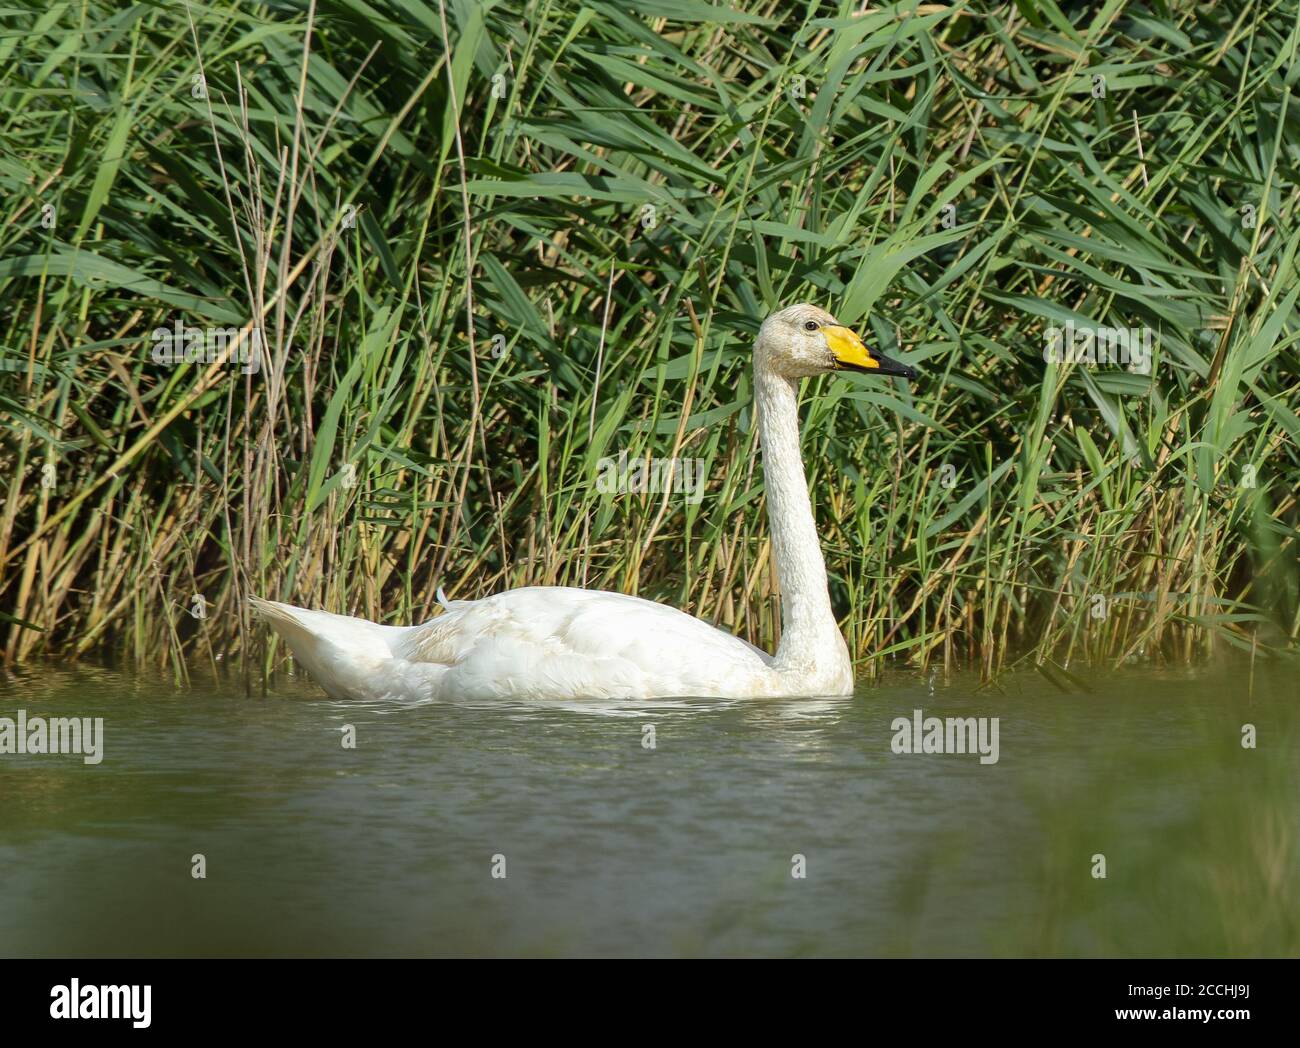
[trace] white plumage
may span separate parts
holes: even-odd
[[[443,614],[421,625],[399,627],[253,598],[253,606],[287,642],[297,659],[332,697],[355,699],[634,699],[691,696],[741,697],[837,695],[852,691],[851,661],[830,605],[826,577],[799,452],[797,386],[801,377],[843,367],[910,377],[910,369],[866,349],[858,338],[817,307],[797,305],[770,316],[755,343],[755,408],[760,428],[773,550],[783,598],[783,636],[775,656],[674,608],[624,594],[564,587],[527,587],[475,600],[445,602]]]
[[[624,594],[564,587],[531,587],[507,591],[475,601],[452,601],[445,613],[420,626],[384,627],[356,618],[304,610],[273,602],[256,600],[255,606],[286,639],[299,660],[330,695],[337,698],[610,698],[647,698],[730,694],[743,681],[751,688],[770,678],[771,657],[740,639],[670,607]]]

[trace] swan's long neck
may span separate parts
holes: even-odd
[[[832,682],[851,677],[851,664],[830,603],[826,571],[812,511],[800,449],[797,384],[758,365],[755,369],[755,408],[760,435],[771,540],[782,596],[782,636],[774,659],[774,668]]]

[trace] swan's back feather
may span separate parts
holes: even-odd
[[[494,696],[572,698],[591,696],[637,697],[720,694],[739,674],[766,675],[769,658],[757,648],[671,607],[623,594],[563,587],[531,587],[512,590],[474,601],[452,601],[446,613],[405,633],[393,647],[398,658],[414,663],[434,663],[450,669],[438,686],[452,697]]]

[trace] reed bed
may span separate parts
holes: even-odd
[[[669,602],[767,647],[778,639],[781,606],[768,545],[760,457],[750,410],[749,347],[761,317],[777,305],[814,300],[923,373],[911,386],[856,377],[819,379],[805,387],[805,454],[838,612],[864,675],[890,658],[919,666],[975,664],[989,677],[1026,658],[1057,679],[1074,663],[1190,662],[1237,650],[1254,658],[1292,653],[1300,626],[1297,568],[1300,104],[1295,100],[1300,4],[1288,2],[904,4],[576,0],[155,4],[17,1],[0,36],[0,478],[0,650],[8,663],[54,656],[162,664],[183,677],[196,663],[240,665],[252,679],[285,659],[248,615],[250,593],[400,624],[435,614],[437,588],[458,599],[531,584],[606,587]],[[1068,326],[1149,332],[1151,372],[1044,359],[1050,331]],[[703,493],[599,490],[609,461],[692,464]],[[156,330],[229,329],[228,356],[159,363]]]

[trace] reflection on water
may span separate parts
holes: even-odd
[[[81,668],[27,670],[0,687],[0,716],[104,716],[104,762],[86,767],[78,756],[0,755],[0,952],[6,955],[1294,955],[1300,951],[1300,774],[1294,673],[1256,670],[1252,697],[1243,674],[1134,671],[1093,678],[1091,693],[1064,694],[1031,674],[980,691],[972,679],[923,680],[900,673],[847,699],[464,705],[359,705],[326,700],[309,682],[281,684],[272,696],[249,698],[228,682],[182,690],[159,680]],[[972,754],[894,754],[890,722],[919,709],[936,717],[999,717],[1000,760],[985,766]],[[1240,745],[1246,723],[1257,728],[1257,748]],[[206,879],[191,877],[193,856],[205,857]],[[344,725],[355,726],[356,749],[343,748]],[[506,878],[492,878],[494,856],[504,856]],[[1106,879],[1091,875],[1104,855]],[[791,877],[799,855],[807,876]]]

